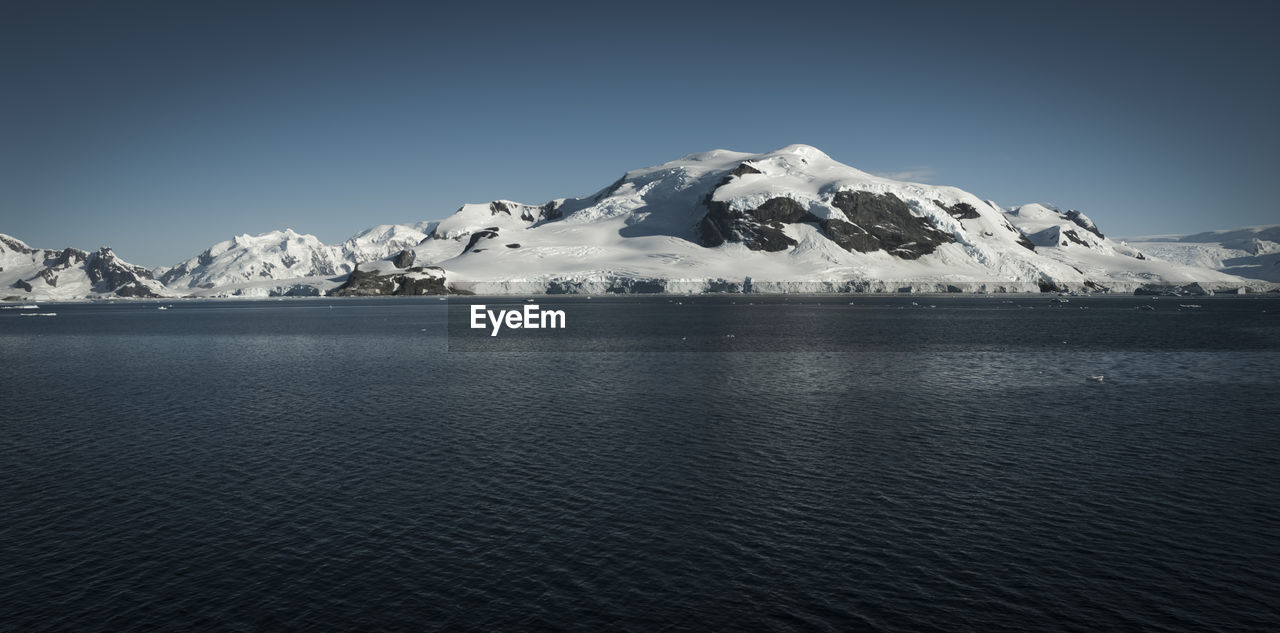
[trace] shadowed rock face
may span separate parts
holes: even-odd
[[[875,242],[862,239],[863,243],[876,245],[875,250],[883,250],[895,256],[905,259],[915,259],[935,251],[939,244],[955,242],[953,235],[937,229],[925,219],[912,215],[907,204],[892,193],[878,194],[861,191],[840,191],[833,200],[832,205],[841,210],[854,226],[866,232]]]
[[[0,253],[3,253],[7,250],[22,254],[31,254],[36,252],[36,250],[25,246],[22,243],[4,236],[0,235]]]
[[[666,281],[662,279],[616,279],[610,285],[605,292],[616,294],[634,294],[657,293],[665,292],[665,287]]]
[[[1092,221],[1077,210],[1069,210],[1063,214],[1065,218],[1101,238],[1106,238]]]
[[[859,227],[844,221],[836,219],[824,221],[823,229],[827,237],[846,250],[852,252],[871,252],[880,249],[880,241]]]
[[[476,232],[472,234],[467,245],[462,252],[465,253],[472,250],[475,245],[482,239],[490,239],[498,237],[498,231],[496,227]]]
[[[420,273],[430,270],[444,272],[438,267],[417,267],[409,269],[407,273],[381,275],[375,272],[353,271],[345,282],[330,294],[337,296],[367,296],[390,295],[398,296],[411,295],[438,295],[451,293],[443,274],[424,277],[415,276],[408,273]]]
[[[122,297],[153,298],[157,298],[161,296],[153,291],[147,286],[135,281],[124,285],[115,290],[115,294]]]
[[[708,213],[700,222],[698,228],[700,243],[704,246],[712,247],[721,245],[727,241],[741,242],[751,250],[761,250],[769,252],[781,251],[797,244],[795,240],[784,234],[781,221],[763,222],[750,215],[756,213],[760,208],[747,213],[730,209],[728,203],[711,200],[709,195],[704,202],[708,209]],[[778,205],[778,209],[762,211],[761,215],[768,216],[775,213],[787,213],[781,207],[786,205]],[[763,207],[779,199],[775,198],[767,202]]]
[[[398,268],[407,268],[411,266],[415,260],[416,256],[415,251],[407,250],[402,250],[393,258],[392,264]]]
[[[151,271],[143,267],[128,264],[119,260],[110,248],[103,247],[96,252],[88,254],[84,259],[84,269],[97,292],[113,292],[120,296],[143,297],[160,297],[140,281],[154,279]]]
[[[560,203],[552,201],[537,207],[530,207],[523,205],[519,205],[521,213],[520,218],[527,222],[547,221],[562,218],[562,213],[559,208]],[[489,207],[492,215],[503,213],[507,215],[512,215],[512,206],[504,201],[495,201],[490,203]]]
[[[713,200],[714,191],[703,200],[708,212],[699,223],[697,230],[700,245],[714,247],[727,242],[740,242],[752,250],[782,251],[798,243],[785,234],[782,227],[787,224],[808,223],[816,225],[829,239],[850,252],[870,252],[881,250],[904,259],[914,259],[934,251],[939,244],[954,242],[954,236],[934,227],[928,220],[912,215],[907,204],[892,194],[876,194],[859,191],[843,191],[836,194],[831,204],[843,212],[848,220],[818,218],[798,202],[786,197],[771,198],[757,208],[744,211],[732,210],[727,203]],[[978,217],[976,208],[962,203],[946,209],[954,215]],[[755,169],[744,163],[738,169]]]
[[[1068,229],[1062,232],[1062,235],[1070,241],[1080,245],[1088,247],[1088,243],[1082,239],[1076,231]],[[1062,245],[1066,246],[1068,242],[1063,242]]]
[[[947,206],[940,201],[934,200],[934,204],[948,212],[953,217],[957,219],[975,219],[981,217],[976,208],[967,203],[961,202],[951,206]]]

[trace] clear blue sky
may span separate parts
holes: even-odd
[[[505,198],[531,202],[593,193],[626,171],[712,148],[759,152],[798,142],[815,145],[842,162],[873,173],[910,173],[1008,204],[1041,201],[1086,211],[1111,235],[1188,232],[1280,221],[1280,207],[1271,186],[1280,170],[1280,50],[1265,3],[1171,3],[1147,9],[1073,3],[812,3],[797,1],[702,3],[464,3],[444,9],[417,2],[74,2],[50,1],[2,2],[0,15],[0,229],[41,247],[112,245],[126,260],[150,266],[173,264],[235,234],[289,227],[333,243],[373,224],[443,218],[463,203]]]

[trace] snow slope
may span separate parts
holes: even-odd
[[[1269,225],[1186,235],[1165,235],[1127,238],[1127,242],[1146,253],[1162,259],[1190,266],[1213,269],[1239,277],[1280,283],[1280,225]]]
[[[272,231],[255,236],[241,235],[214,245],[199,255],[170,268],[155,270],[157,277],[176,292],[198,296],[265,296],[322,294],[339,286],[359,263],[384,258],[421,243],[436,227],[436,222],[421,222],[413,224],[379,225],[360,232],[340,244],[326,245],[313,235],[295,233],[292,229]]]
[[[611,186],[586,198],[557,199],[537,206],[504,201],[465,205],[437,226],[432,236],[414,249],[418,264],[442,267],[452,287],[485,293],[645,291],[692,292],[723,289],[763,291],[919,290],[934,291],[1035,291],[1047,288],[1131,290],[1144,283],[1201,283],[1229,286],[1243,283],[1231,275],[1144,258],[1135,250],[1103,237],[1089,217],[1033,204],[1008,211],[958,188],[903,182],[874,176],[837,162],[813,147],[793,145],[760,155],[716,149],[627,173]]]

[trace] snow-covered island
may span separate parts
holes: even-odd
[[[898,181],[865,173],[836,161],[810,145],[793,145],[759,155],[717,149],[631,172],[591,196],[528,204],[504,200],[465,205],[442,221],[372,227],[334,246],[288,229],[226,240],[175,266],[150,270],[121,261],[108,247],[95,252],[38,249],[0,234],[0,297],[10,301],[61,300],[107,297],[251,297],[340,295],[781,292],[1122,292],[1174,290],[1195,293],[1275,290],[1280,277],[1279,227],[1260,227],[1240,232],[1121,241],[1106,237],[1093,220],[1082,213],[1039,204],[1004,207],[957,188]]]

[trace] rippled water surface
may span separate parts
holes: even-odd
[[[1076,298],[1055,307],[1042,297],[575,298],[540,300],[567,310],[567,330],[487,342],[446,335],[468,305],[430,300],[182,302],[163,312],[146,303],[41,306],[56,318],[0,313],[0,631],[362,630],[879,631],[1276,631],[1280,620],[1280,299],[1255,297],[1173,298]]]

